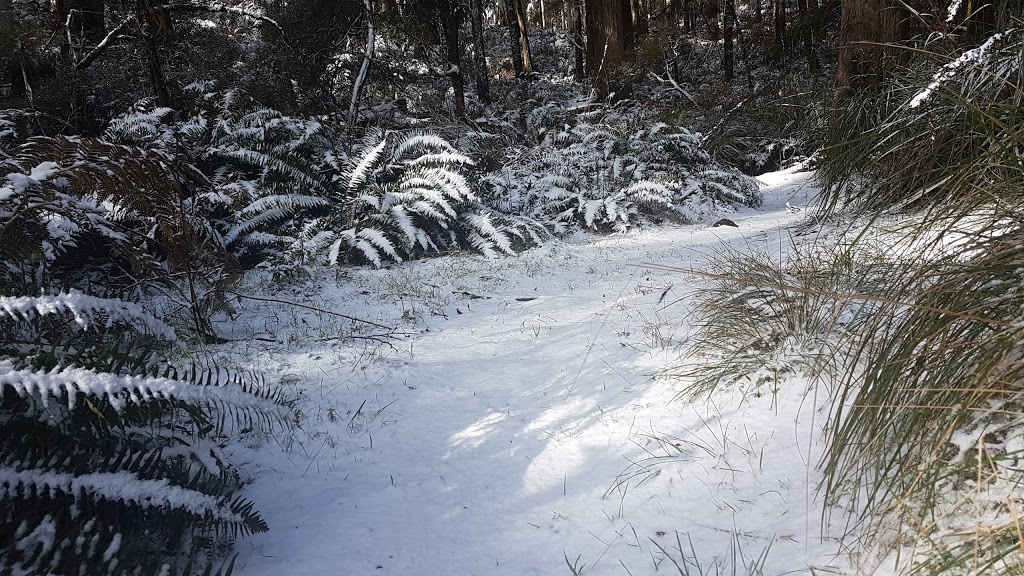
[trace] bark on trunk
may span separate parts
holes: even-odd
[[[633,43],[647,34],[648,30],[648,25],[642,0],[631,0],[630,5],[630,11]]]
[[[582,81],[585,76],[584,62],[585,58],[585,40],[583,32],[583,21],[581,8],[578,4],[574,4],[572,9],[573,11],[573,22],[574,42],[575,46],[574,51],[575,60],[574,65],[574,80],[578,81]]]
[[[174,108],[163,71],[159,53],[158,39],[162,33],[157,27],[151,14],[151,10],[146,0],[136,0],[136,12],[142,27],[140,31],[142,39],[152,86],[157,100],[157,106]]]
[[[513,3],[517,0],[499,0],[499,13],[500,17],[508,29],[508,33],[510,53],[512,61],[514,76],[519,77],[523,75],[523,64],[520,37],[517,18],[515,14],[515,9]]]
[[[586,0],[587,69],[589,74],[594,81],[598,95],[603,99],[614,93],[623,96],[628,90],[618,73],[620,67],[625,60],[625,21],[621,0]]]
[[[459,7],[442,16],[442,23],[445,40],[447,61],[449,65],[448,74],[450,78],[453,90],[453,113],[458,118],[465,118],[465,105],[464,82],[461,70],[460,55],[461,49],[459,35],[459,29],[462,18],[462,14]]]
[[[723,61],[724,77],[726,81],[731,81],[734,77],[734,46],[733,41],[735,26],[735,9],[734,0],[725,0],[724,10],[724,48]]]
[[[354,127],[358,114],[358,106],[362,90],[372,62],[375,44],[375,31],[372,12],[372,0],[364,0],[365,17],[367,21],[367,43],[363,61],[358,74],[353,84],[349,110],[349,116],[348,120],[350,133]]]
[[[708,0],[705,6],[705,17],[707,25],[712,41],[717,42],[721,36],[720,24],[719,23],[720,5],[718,0]]]
[[[515,10],[523,68],[523,74],[529,75],[534,71],[527,29],[527,14],[525,5],[523,0],[508,0],[513,3]]]
[[[843,0],[841,17],[839,46],[835,85],[837,89],[856,89],[876,86],[884,76],[884,60],[893,50],[884,46],[897,41],[898,17],[897,11],[888,0]]]
[[[800,32],[801,40],[805,57],[808,63],[809,71],[813,74],[818,74],[819,66],[813,44],[813,21],[811,17],[811,12],[808,6],[808,0],[797,0],[799,14],[800,16]]]
[[[773,20],[774,36],[773,51],[776,62],[783,62],[785,55],[786,31],[785,0],[773,0]]]
[[[476,94],[482,104],[487,105],[491,103],[489,92],[489,73],[486,58],[486,49],[483,32],[483,0],[472,0],[472,6],[471,23],[474,48],[474,55],[476,86]]]

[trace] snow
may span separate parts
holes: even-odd
[[[293,289],[315,306],[398,327],[392,346],[341,337],[359,330],[326,314],[266,307],[243,309],[232,328],[235,337],[256,336],[247,347],[213,348],[219,357],[262,372],[298,396],[302,428],[280,433],[268,444],[228,446],[229,456],[251,480],[245,491],[272,529],[239,544],[236,574],[521,575],[571,574],[571,565],[589,575],[680,573],[675,564],[699,562],[705,573],[731,574],[732,562],[752,564],[764,553],[763,574],[810,574],[810,568],[843,566],[834,529],[822,525],[821,503],[816,496],[825,400],[810,382],[798,379],[756,395],[725,387],[708,400],[690,403],[677,398],[685,384],[670,375],[689,339],[690,295],[701,282],[684,270],[705,267],[718,248],[784,250],[790,241],[786,228],[801,222],[813,194],[810,174],[793,171],[763,176],[765,205],[728,214],[740,227],[666,226],[601,237],[585,235],[497,259],[457,255],[375,269],[357,269],[338,282],[323,276]],[[649,268],[644,263],[679,267],[679,271]]]
[[[952,23],[959,11],[963,0],[951,0],[947,12],[947,17],[945,20],[946,23]]]
[[[127,324],[152,335],[171,341],[177,341],[177,337],[173,329],[137,304],[116,299],[100,298],[88,295],[71,289],[68,293],[49,296],[23,297],[10,297],[0,296],[0,317],[6,316],[18,320],[27,320],[36,315],[43,316],[65,313],[70,314],[78,326],[83,330],[99,326],[110,328],[116,323]]]
[[[918,92],[909,102],[909,108],[916,108],[929,99],[933,93],[955,77],[962,68],[971,64],[982,64],[988,60],[990,52],[995,44],[1002,40],[1007,33],[997,33],[986,40],[981,46],[966,51],[954,61],[946,64],[934,75],[932,80],[926,88]]]
[[[115,410],[121,411],[129,402],[140,403],[156,399],[173,398],[201,405],[216,403],[235,411],[254,410],[288,419],[290,414],[287,409],[272,402],[249,393],[240,384],[206,385],[160,377],[122,376],[79,368],[65,368],[57,367],[47,372],[20,368],[8,360],[0,360],[0,388],[8,388],[20,397],[30,399],[39,406],[46,408],[66,394],[68,409],[73,409],[81,400],[82,395],[105,397]],[[49,412],[48,416],[55,420],[60,417],[56,412]]]
[[[39,164],[31,169],[28,175],[16,172],[9,173],[4,177],[10,185],[0,187],[0,201],[7,200],[15,195],[19,195],[45,181],[50,179],[60,171],[60,167],[56,163],[47,161]]]
[[[31,470],[22,471],[0,466],[0,497],[6,498],[13,494],[28,492],[41,494],[56,491],[68,494],[77,495],[84,492],[95,496],[148,508],[167,507],[183,510],[200,517],[207,516],[230,522],[242,522],[242,517],[232,512],[216,498],[199,492],[171,484],[166,480],[155,480],[143,479],[129,472],[102,472],[77,475]],[[34,537],[45,526],[45,521],[29,538]]]

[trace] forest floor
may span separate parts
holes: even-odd
[[[789,380],[779,389],[751,390],[752,383],[740,383],[693,403],[677,398],[686,383],[665,373],[681,365],[691,331],[692,294],[703,282],[685,269],[706,269],[720,250],[785,252],[806,212],[787,211],[786,203],[806,209],[815,194],[812,174],[792,171],[763,175],[764,206],[727,215],[739,228],[669,225],[609,236],[585,235],[498,259],[456,255],[287,283],[254,285],[247,290],[322,308],[325,312],[266,302],[241,309],[231,328],[236,343],[212,350],[222,361],[263,372],[269,381],[294,389],[302,415],[298,428],[231,446],[230,454],[251,482],[245,491],[271,526],[271,532],[240,540],[236,573],[243,575],[490,575],[791,574],[830,573],[846,564],[837,540],[822,528],[822,503],[816,495],[825,401],[807,381]],[[340,313],[400,328],[391,344],[340,338],[359,326],[330,313]],[[645,263],[682,268],[672,272],[645,267]]]

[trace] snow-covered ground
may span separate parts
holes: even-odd
[[[330,314],[268,303],[244,310],[235,324],[236,337],[255,336],[244,348],[219,349],[221,359],[262,371],[269,380],[294,389],[303,415],[298,429],[232,447],[232,458],[252,480],[246,492],[270,524],[271,532],[240,541],[237,572],[243,576],[324,574],[371,575],[688,574],[798,574],[842,564],[836,540],[822,536],[821,503],[815,496],[821,420],[807,385],[795,383],[755,399],[726,389],[697,404],[674,399],[685,383],[659,375],[678,361],[687,344],[689,299],[700,283],[687,273],[646,269],[643,263],[701,269],[718,248],[785,250],[789,227],[803,218],[785,205],[805,206],[814,194],[808,173],[777,173],[763,177],[765,206],[729,215],[740,227],[672,226],[551,244],[495,261],[465,254],[303,282],[288,299],[392,326],[405,333],[388,344],[338,338],[350,332],[350,322]],[[763,562],[761,573],[743,567]]]

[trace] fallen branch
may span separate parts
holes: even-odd
[[[654,71],[650,72],[651,76],[656,80],[660,82],[669,84],[678,92],[691,102],[697,109],[703,109],[695,100],[692,95],[688,93],[685,89],[681,87],[668,70],[666,65],[665,77],[658,76]]]
[[[706,143],[711,137],[711,135],[723,129],[727,122],[737,115],[748,103],[758,98],[773,85],[767,83],[756,90],[749,96],[741,100],[731,109],[727,112],[719,122],[705,133],[702,138],[702,143]]]
[[[246,295],[228,290],[224,290],[224,294],[229,294],[239,298],[257,301],[282,304],[301,308],[350,320],[350,321],[362,323],[386,330],[389,334],[393,334],[396,330],[396,328],[371,321],[351,316],[309,305],[276,298],[269,298]]]
[[[93,49],[74,66],[75,70],[81,70],[87,67],[101,54],[107,49],[111,41],[121,33],[129,24],[135,20],[134,15],[127,18],[109,32]]]

